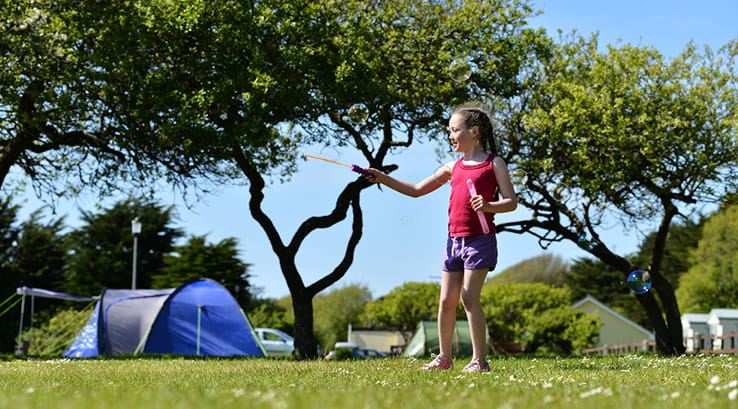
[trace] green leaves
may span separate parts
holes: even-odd
[[[592,338],[598,333],[599,327],[595,319],[571,308],[571,292],[564,288],[555,288],[539,283],[508,283],[487,285],[483,289],[481,299],[491,338],[496,342],[516,342],[522,344],[526,352],[532,353],[539,349],[559,353],[569,354],[575,350],[589,346]]]
[[[412,332],[416,329],[418,322],[425,320],[434,320],[437,313],[438,296],[440,289],[439,283],[429,283],[407,282],[395,288],[387,294],[376,300],[367,303],[365,310],[369,322],[378,327],[394,328],[398,330]]]
[[[594,234],[603,219],[605,209],[610,209],[628,224],[650,221],[663,216],[665,207],[687,209],[695,203],[716,202],[735,187],[726,182],[738,176],[738,153],[735,103],[736,99],[735,44],[714,51],[706,47],[702,53],[689,43],[681,55],[668,60],[655,49],[626,44],[601,46],[596,36],[564,38],[560,44],[551,45],[551,53],[529,72],[529,88],[520,101],[505,101],[504,145],[508,162],[529,174],[528,185],[519,192],[522,202],[539,215],[547,214],[552,216],[538,219],[538,225],[549,223],[544,229],[555,231],[554,240],[565,237],[573,241],[583,231]],[[566,200],[554,198],[554,188],[567,185]]]
[[[705,224],[697,247],[692,253],[690,258],[692,265],[688,271],[681,276],[677,296],[682,306],[682,311],[690,313],[707,313],[713,308],[738,308],[738,253],[736,249],[738,241],[738,206],[732,205],[721,210],[710,217]]]

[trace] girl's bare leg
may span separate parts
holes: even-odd
[[[481,290],[489,269],[476,269],[474,270],[465,270],[463,277],[463,287],[461,291],[462,302],[464,306],[469,324],[473,350],[473,359],[486,360],[485,354],[486,348],[486,320],[482,309],[480,300]],[[439,329],[440,327],[440,314],[439,316]]]
[[[461,272],[452,272],[442,271],[441,286],[438,315],[438,328],[440,355],[450,359],[452,356],[452,345],[453,337],[456,321],[456,309],[459,302],[461,289],[465,273]]]

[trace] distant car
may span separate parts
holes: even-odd
[[[387,353],[372,349],[360,349],[361,353],[363,354],[365,358],[369,359],[374,358],[380,358],[389,356],[389,354]]]
[[[267,353],[269,357],[288,357],[294,355],[294,338],[280,330],[271,328],[255,328],[255,331],[262,345]]]
[[[328,352],[328,353],[325,357],[326,360],[331,360],[335,359],[336,353],[337,350],[342,349],[350,350],[351,352],[350,358],[355,359],[369,359],[385,357],[389,355],[389,354],[379,351],[372,349],[361,348],[357,345],[352,343],[344,342],[337,342],[335,345],[335,349]]]

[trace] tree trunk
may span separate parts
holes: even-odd
[[[292,300],[295,319],[294,328],[295,348],[294,352],[296,360],[310,360],[318,358],[318,345],[314,335],[314,321],[312,300],[313,296],[303,291],[298,294],[292,293]]]
[[[654,326],[657,350],[659,354],[670,356],[683,354],[686,349],[684,345],[682,329],[681,318],[673,286],[661,273],[661,265],[665,250],[667,238],[674,216],[678,214],[678,210],[671,202],[665,201],[665,211],[655,236],[653,252],[651,258],[651,263],[648,269],[652,280],[652,288],[648,293],[637,296],[639,300],[646,310],[650,320]],[[657,294],[660,304],[656,302],[655,295]]]
[[[348,184],[338,197],[333,211],[325,216],[311,217],[301,224],[289,244],[285,245],[270,218],[261,210],[261,204],[264,198],[263,190],[265,186],[264,180],[259,172],[252,164],[244,151],[235,145],[233,152],[235,160],[250,182],[250,195],[249,208],[253,218],[258,222],[267,235],[273,250],[279,259],[281,270],[291,294],[295,319],[294,327],[295,355],[297,359],[315,359],[318,355],[317,343],[313,330],[314,319],[312,301],[314,296],[343,277],[353,262],[353,255],[362,235],[363,225],[363,217],[360,205],[360,191],[372,184],[361,178]],[[308,234],[318,229],[331,227],[346,218],[350,206],[353,218],[351,234],[345,248],[344,257],[333,271],[306,287],[295,263],[296,257],[302,243]]]
[[[648,271],[651,276],[652,286],[650,290],[643,294],[635,295],[636,299],[644,308],[654,333],[656,350],[659,354],[667,356],[682,355],[686,350],[683,342],[681,318],[673,287],[669,281],[660,273],[660,266],[665,250],[666,240],[672,219],[676,213],[676,209],[667,207],[655,236],[654,246]],[[604,262],[618,269],[627,275],[631,272],[642,267],[634,266],[624,258],[612,253],[604,246],[598,246],[592,253]]]

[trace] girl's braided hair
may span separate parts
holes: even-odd
[[[497,155],[498,153],[494,135],[494,131],[490,117],[487,112],[480,108],[472,106],[466,106],[455,109],[454,114],[464,115],[464,123],[467,128],[478,126],[480,131],[480,141],[484,149],[489,153]]]

